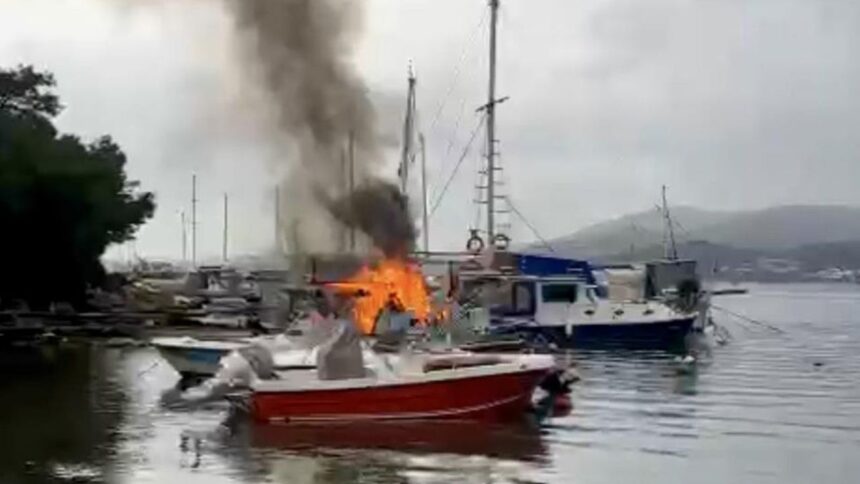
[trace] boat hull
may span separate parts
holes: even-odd
[[[606,345],[641,346],[657,346],[672,345],[683,341],[686,335],[690,333],[696,319],[695,316],[684,317],[658,321],[590,324],[562,325],[545,325],[527,324],[497,328],[500,333],[516,333],[528,341],[536,343],[554,344],[565,348],[587,347]]]
[[[211,377],[218,371],[221,359],[228,354],[230,350],[223,349],[201,348],[191,348],[159,347],[158,350],[162,357],[183,377]]]
[[[209,377],[215,375],[219,369],[221,359],[232,351],[248,346],[248,342],[232,341],[209,341],[183,337],[161,337],[152,339],[151,343],[159,352],[164,359],[183,377]]]
[[[278,392],[255,391],[252,396],[251,409],[254,419],[261,422],[349,422],[397,420],[453,419],[491,421],[509,420],[523,415],[528,409],[533,390],[547,372],[546,368],[526,371],[435,381],[353,388]]]

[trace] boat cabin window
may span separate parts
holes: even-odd
[[[511,282],[504,283],[495,288],[492,300],[490,306],[491,314],[501,316],[524,316],[534,314],[535,304],[534,283],[526,281]]]
[[[546,303],[576,303],[578,287],[576,284],[544,284],[541,289],[542,301]]]

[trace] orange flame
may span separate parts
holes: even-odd
[[[365,266],[346,282],[334,283],[330,285],[340,291],[355,294],[353,314],[357,328],[365,334],[372,334],[379,314],[389,305],[403,311],[410,311],[419,322],[426,323],[430,314],[430,301],[426,285],[420,269],[416,264],[398,259],[384,259],[374,267]]]

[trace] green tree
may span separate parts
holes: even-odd
[[[99,258],[109,245],[129,240],[140,225],[152,216],[155,207],[153,193],[139,191],[137,182],[128,180],[124,170],[126,158],[119,146],[106,136],[87,144],[74,135],[60,134],[51,121],[62,109],[59,98],[51,91],[55,84],[52,74],[37,71],[29,66],[8,70],[0,69],[0,305],[20,298],[39,308],[52,301],[83,302],[87,288],[100,284],[105,274]]]

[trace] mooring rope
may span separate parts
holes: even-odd
[[[766,322],[749,317],[744,315],[716,305],[712,304],[709,306],[713,309],[716,309],[746,322],[760,326],[780,334],[784,334],[786,332],[784,330],[778,327]]]

